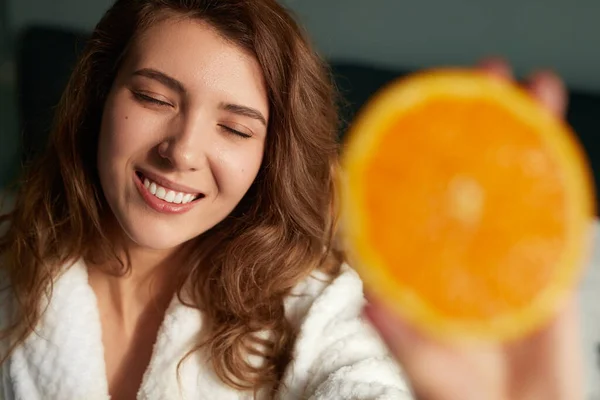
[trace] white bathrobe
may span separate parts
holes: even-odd
[[[369,326],[359,318],[363,303],[362,284],[356,273],[348,267],[344,267],[342,274],[329,285],[320,280],[317,274],[298,285],[294,292],[306,295],[289,297],[286,304],[287,316],[299,329],[291,363],[284,376],[285,390],[280,399],[337,399],[368,400],[412,399],[408,389],[401,377],[396,364],[387,357],[385,348]],[[109,398],[105,373],[100,321],[95,296],[87,281],[87,270],[80,261],[56,282],[51,302],[37,330],[0,369],[0,400],[103,400]],[[200,354],[188,359],[181,369],[181,387],[177,383],[176,366],[191,344],[203,324],[200,312],[184,306],[174,299],[167,312],[156,342],[154,352],[137,396],[138,400],[208,399],[212,400],[249,399],[249,395],[232,390],[222,384]],[[598,354],[600,343],[600,225],[596,223],[593,255],[580,289],[582,332],[585,366],[585,400],[600,400],[600,367]],[[0,324],[7,319],[2,314],[10,311],[10,303],[0,295]]]
[[[406,400],[412,398],[396,364],[390,359],[385,348],[370,326],[359,317],[364,301],[361,281],[353,270],[345,266],[341,274],[330,284],[325,283],[318,273],[299,284],[293,292],[304,296],[290,296],[286,302],[287,318],[300,329],[293,351],[293,358],[284,375],[281,399],[351,399]],[[109,400],[104,358],[99,313],[95,296],[88,282],[87,269],[81,260],[75,264],[57,280],[52,297],[36,331],[12,355],[0,368],[0,400]],[[168,309],[157,338],[152,356],[137,396],[137,400],[205,399],[210,400],[251,399],[252,395],[229,388],[218,379],[202,352],[188,358],[181,368],[179,382],[176,370],[177,364],[195,341],[203,323],[201,312],[182,305],[175,297]],[[6,320],[6,314],[11,308],[9,298],[0,299],[0,323]]]

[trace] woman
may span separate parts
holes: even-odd
[[[335,222],[336,118],[333,89],[323,64],[312,51],[292,18],[273,0],[118,0],[99,22],[61,100],[49,145],[43,157],[26,172],[14,211],[3,220],[10,225],[0,245],[4,288],[0,318],[3,330],[0,393],[7,399],[180,399],[297,398],[408,399],[413,397],[432,399],[577,399],[577,372],[563,371],[562,346],[569,346],[574,323],[561,320],[537,348],[522,344],[532,357],[549,352],[544,370],[516,359],[511,349],[486,349],[485,354],[442,348],[410,331],[375,304],[366,311],[409,376],[412,395],[381,341],[361,318],[363,299],[360,281],[334,246]],[[562,110],[560,81],[540,76],[533,87],[550,107]],[[522,370],[533,379],[519,386]],[[554,388],[541,381],[550,377],[557,382]],[[491,71],[500,76],[509,72]]]

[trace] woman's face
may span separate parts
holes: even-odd
[[[255,179],[261,165],[269,115],[267,92],[260,66],[255,58],[222,37],[206,23],[185,19],[170,19],[154,25],[136,40],[124,61],[106,101],[101,126],[98,153],[98,170],[104,194],[121,228],[137,246],[158,250],[171,249],[203,233],[221,221],[236,207]]]

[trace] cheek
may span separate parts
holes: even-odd
[[[233,149],[220,149],[217,160],[219,173],[217,178],[222,192],[226,191],[239,197],[243,196],[253,182],[257,175],[262,162],[264,144],[258,141],[255,143],[242,143],[237,147]]]
[[[98,162],[100,167],[103,164],[117,164],[147,150],[152,147],[152,141],[158,130],[160,122],[149,116],[141,111],[140,107],[134,107],[124,98],[127,94],[121,93],[108,100],[103,114],[100,135]]]

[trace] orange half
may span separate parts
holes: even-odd
[[[350,128],[343,152],[342,177],[343,231],[353,266],[361,276],[368,291],[413,325],[439,338],[454,340],[478,339],[497,341],[521,337],[547,321],[574,290],[587,255],[594,212],[594,197],[589,170],[583,153],[570,128],[518,87],[476,71],[445,69],[422,72],[397,81],[380,91],[361,111]]]

